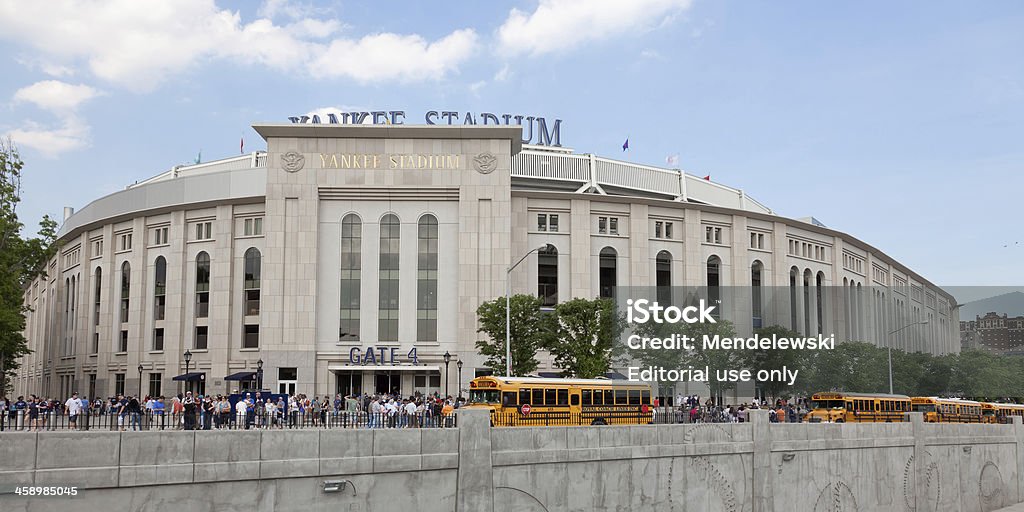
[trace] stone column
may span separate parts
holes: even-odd
[[[491,454],[490,418],[489,411],[477,409],[460,409],[458,413],[459,451],[456,496],[456,512],[490,512],[494,510],[493,481],[493,470]]]
[[[912,412],[907,414],[912,425],[912,430],[914,442],[913,450],[914,464],[915,500],[918,510],[927,510],[926,506],[928,498],[927,487],[927,475],[929,460],[926,453],[926,449],[925,426],[923,413],[917,412]]]
[[[774,512],[774,499],[772,477],[771,448],[771,436],[767,410],[750,410],[748,416],[752,429],[753,454],[752,475],[753,484],[752,489],[752,512]]]
[[[1011,418],[1016,440],[1017,481],[1017,502],[1020,503],[1024,502],[1024,424],[1020,416],[1015,416]]]

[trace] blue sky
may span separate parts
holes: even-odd
[[[676,153],[683,169],[741,189],[786,217],[811,216],[878,247],[939,285],[1023,285],[1024,233],[1020,227],[1020,189],[1024,181],[1024,4],[1017,2],[769,2],[650,0],[622,1],[405,2],[178,1],[0,2],[0,133],[11,134],[27,162],[21,216],[30,225],[45,212],[59,218],[63,205],[79,208],[99,196],[202,155],[204,161],[238,154],[239,137],[244,137],[247,152],[265,147],[249,125],[330,107],[407,111],[407,123],[418,122],[426,110],[516,113],[562,119],[561,143],[578,151],[658,165]],[[628,135],[631,150],[624,154],[619,147]]]

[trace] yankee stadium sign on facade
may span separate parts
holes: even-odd
[[[475,115],[471,112],[462,113],[455,111],[432,111],[425,112],[424,121],[426,125],[523,125],[523,144],[560,147],[560,119],[555,119],[549,131],[546,118],[513,114],[494,114],[486,111]],[[319,124],[387,124],[400,125],[405,124],[406,111],[362,111],[360,112],[347,112],[329,113],[322,117],[316,114],[312,115],[292,116],[288,118],[292,123]]]

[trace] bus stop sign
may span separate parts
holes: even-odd
[[[523,404],[520,406],[520,410],[521,414],[525,415],[529,415],[532,409],[530,404]]]

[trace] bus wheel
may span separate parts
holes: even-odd
[[[845,420],[841,418],[840,418],[836,420],[835,423],[845,423]]]
[[[606,421],[602,418],[596,418],[598,419],[594,419],[591,423],[592,426],[597,425],[607,425]]]

